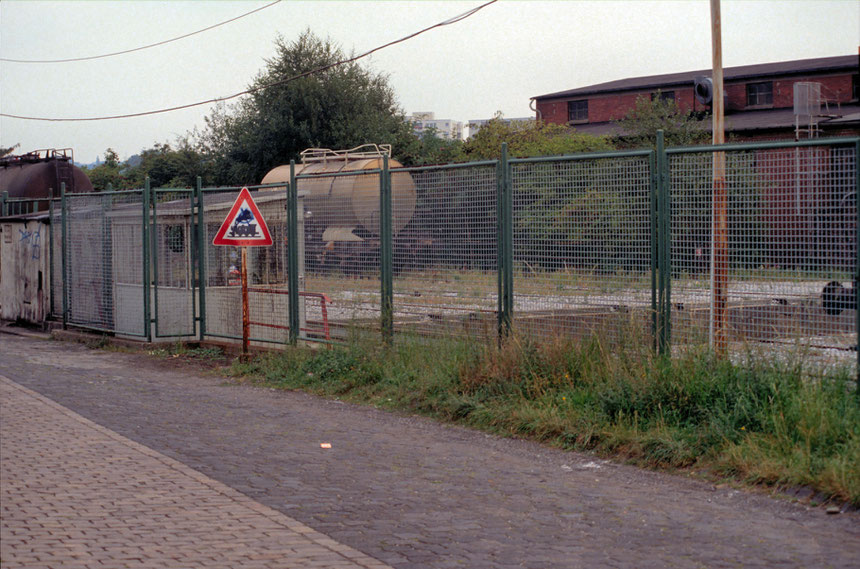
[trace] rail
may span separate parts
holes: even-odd
[[[321,311],[324,335],[326,340],[330,340],[330,328],[328,320],[327,305],[332,302],[326,294],[300,291],[298,296],[308,298],[316,298],[320,300]],[[247,292],[288,295],[290,291],[279,289],[272,289],[253,287],[249,287]],[[277,329],[289,330],[289,326],[253,321],[249,323],[253,325]],[[300,328],[300,331],[309,332],[315,331],[309,328]]]

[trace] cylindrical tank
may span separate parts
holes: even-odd
[[[376,236],[379,232],[380,181],[378,173],[361,174],[362,171],[382,169],[382,157],[351,159],[337,158],[309,162],[295,165],[296,175],[327,174],[338,173],[342,175],[299,179],[297,183],[299,191],[305,193],[305,208],[312,216],[315,222],[328,227],[361,227]],[[411,176],[405,172],[393,172],[391,176],[392,196],[392,227],[394,235],[404,228],[413,216],[416,203],[416,188]],[[261,184],[288,183],[290,178],[290,165],[281,165],[268,172]],[[398,161],[389,159],[389,168],[402,167]]]
[[[38,151],[20,156],[9,156],[0,158],[0,193],[8,192],[8,198],[22,198],[39,199],[59,197],[61,184],[65,183],[67,192],[93,192],[93,187],[89,179],[83,171],[72,163],[70,152],[51,150],[47,151]],[[47,202],[40,204],[40,209],[48,209]]]

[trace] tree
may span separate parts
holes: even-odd
[[[108,148],[104,154],[105,161],[97,166],[85,170],[85,171],[91,182],[95,191],[105,191],[109,185],[114,189],[125,189],[125,180],[120,171],[120,164],[118,155],[113,149]]]
[[[307,29],[297,40],[288,43],[280,36],[275,42],[276,52],[249,87],[259,89],[231,107],[220,105],[206,118],[206,129],[201,140],[212,157],[216,182],[236,184],[258,183],[269,169],[298,157],[301,151],[310,147],[345,149],[368,143],[390,143],[398,150],[404,148],[414,138],[385,75],[373,73],[354,62],[340,65],[298,79],[276,84],[291,77],[333,64],[346,58],[341,49],[330,40],[321,40]]]
[[[16,148],[20,147],[20,143],[16,143],[16,144],[10,147],[0,148],[0,157],[4,157],[11,154]]]
[[[653,98],[642,96],[637,98],[634,108],[622,119],[615,122],[622,130],[622,134],[615,137],[614,142],[618,147],[635,148],[656,147],[657,130],[663,129],[665,146],[683,146],[707,143],[710,139],[710,135],[703,127],[698,115],[691,112],[684,112],[673,99],[661,98],[659,90]]]
[[[419,166],[435,164],[443,164],[461,162],[465,160],[463,149],[464,144],[462,140],[451,140],[440,137],[435,128],[431,127],[422,132],[421,136],[412,136],[396,154],[398,161],[407,166]]]
[[[167,142],[162,144],[156,143],[152,148],[142,150],[139,155],[139,163],[134,166],[127,163],[123,173],[127,180],[128,187],[142,187],[147,176],[152,187],[169,187],[182,188],[195,186],[197,177],[201,176],[204,185],[211,184],[213,179],[211,163],[201,152],[194,148],[187,137],[177,139],[177,149],[172,148]]]
[[[509,155],[513,157],[527,157],[570,154],[593,151],[612,150],[611,146],[607,139],[573,131],[566,126],[547,123],[540,121],[528,121],[506,122],[500,112],[495,117],[483,125],[478,132],[464,144],[464,155],[470,160],[482,160],[498,158],[502,142],[507,142]]]

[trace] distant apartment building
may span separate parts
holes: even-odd
[[[415,134],[419,136],[430,129],[434,129],[437,136],[450,140],[463,140],[463,123],[449,119],[436,119],[434,112],[414,112],[410,118]]]
[[[468,121],[468,137],[470,138],[476,134],[480,129],[480,128],[493,119],[476,119]],[[531,122],[535,121],[535,117],[521,117],[519,118],[501,118],[500,120],[505,123]]]

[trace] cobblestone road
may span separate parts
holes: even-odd
[[[720,488],[695,480],[621,466],[520,441],[491,437],[464,429],[304,395],[242,386],[141,355],[89,350],[83,346],[0,334],[0,373],[103,426],[174,459],[336,540],[398,569],[470,567],[479,568],[632,567],[860,567],[860,518],[857,513],[828,516],[822,511],[757,494]]]
[[[0,513],[0,565],[7,569],[62,568],[184,567],[237,569],[270,568],[391,569],[384,565],[175,461],[97,425],[0,375]]]

